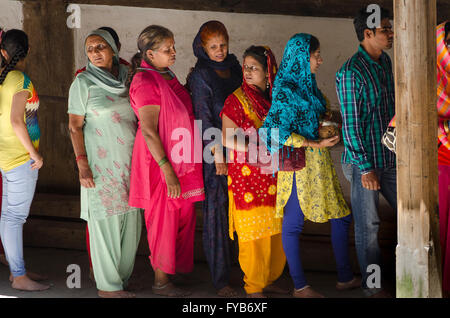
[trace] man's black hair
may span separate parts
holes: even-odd
[[[376,28],[369,28],[367,24],[369,17],[374,13],[372,12],[367,12],[367,7],[364,7],[358,12],[353,21],[355,29],[359,42],[362,42],[364,39],[364,31],[367,29],[374,31],[374,33],[376,32]],[[386,18],[390,19],[390,12],[386,9],[385,8],[381,8],[380,13],[381,14],[380,21]]]

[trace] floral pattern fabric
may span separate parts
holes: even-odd
[[[84,116],[85,124],[83,129],[86,153],[88,158],[89,165],[92,170],[95,188],[87,188],[81,187],[81,218],[87,220],[89,215],[98,220],[114,215],[123,214],[139,210],[128,205],[130,173],[131,169],[131,158],[137,126],[136,118],[130,105],[128,98],[114,94],[99,87],[88,79],[83,72],[77,76],[72,85],[69,94],[69,106],[68,113]]]
[[[318,139],[319,118],[326,110],[326,100],[318,88],[316,83],[315,74],[312,74],[310,68],[310,55],[309,51],[311,35],[300,33],[293,36],[287,43],[281,63],[274,83],[272,95],[273,99],[271,107],[263,126],[263,128],[267,128],[267,133],[264,129],[260,130],[260,134],[266,142],[269,150],[273,153],[277,152],[285,143],[291,134],[293,132],[306,137],[312,140]],[[277,141],[274,129],[278,129],[279,136]],[[279,145],[272,144],[272,140],[277,142]]]
[[[294,172],[278,171],[277,192],[276,217],[282,217],[284,207],[289,199],[292,191],[293,178],[296,177],[297,193],[301,208],[305,216],[305,219],[318,223],[324,223],[331,219],[341,218],[350,214],[350,210],[343,196],[339,181],[328,149],[323,149],[307,147],[305,153],[306,165],[302,170]],[[297,145],[305,139],[302,136],[296,135],[299,140],[295,142]]]

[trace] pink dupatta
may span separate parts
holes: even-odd
[[[158,123],[158,132],[166,154],[180,182],[182,195],[180,199],[188,200],[192,202],[204,200],[204,189],[202,169],[202,143],[199,129],[195,123],[190,96],[186,103],[177,95],[169,84],[157,71],[146,70],[135,75],[136,79],[142,83],[151,82],[154,89],[159,89],[161,101]],[[142,136],[136,136],[135,149],[133,154],[133,168],[130,189],[130,203],[144,207],[144,202],[149,202],[151,196],[148,178],[157,173],[161,173],[161,179],[165,184],[165,178],[163,172],[150,170],[150,163],[145,163],[145,159],[134,157],[140,152],[136,150],[138,141],[145,143]],[[141,67],[146,68],[153,68],[143,60]],[[155,161],[147,149],[145,149],[151,161]],[[140,129],[140,120],[138,133],[141,134]],[[130,99],[133,104],[132,95]]]

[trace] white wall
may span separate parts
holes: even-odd
[[[170,29],[175,35],[177,54],[177,61],[172,68],[182,84],[189,70],[196,62],[192,49],[192,42],[200,26],[205,22],[212,19],[222,21],[227,28],[230,36],[230,52],[235,54],[240,60],[245,49],[251,45],[269,45],[273,51],[279,64],[286,43],[293,34],[301,32],[310,33],[318,37],[321,43],[321,49],[324,62],[317,76],[318,84],[324,93],[329,98],[334,109],[339,109],[335,89],[335,73],[344,62],[357,51],[358,44],[352,21],[348,19],[305,17],[277,15],[228,13],[127,7],[92,5],[81,5],[81,28],[75,30],[75,62],[77,68],[86,65],[86,59],[83,48],[85,36],[92,30],[98,27],[105,26],[113,27],[118,33],[122,44],[121,56],[129,60],[137,50],[137,38],[140,32],[147,26],[151,24],[160,24]]]
[[[0,0],[0,27],[1,27],[7,30],[10,29],[23,29],[23,20],[22,3],[18,1],[6,0]]]

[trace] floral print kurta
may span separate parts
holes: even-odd
[[[131,168],[131,158],[137,126],[137,121],[134,113],[130,105],[128,97],[123,97],[109,92],[94,84],[81,73],[76,78],[71,87],[69,95],[69,106],[68,113],[85,116],[85,124],[83,129],[85,146],[89,164],[92,171],[95,187],[90,189],[81,187],[81,218],[87,220],[89,215],[98,220],[109,216],[122,214],[139,210],[128,205],[130,172]]]
[[[305,219],[318,223],[324,223],[331,219],[341,218],[351,213],[344,199],[338,178],[328,149],[323,147],[322,149],[316,148],[306,147],[305,152],[305,166],[302,170],[293,172],[282,171],[278,171],[277,192],[276,217],[283,217],[283,210],[291,194],[294,175],[296,179],[297,189],[297,194],[302,211],[305,215]],[[296,147],[300,147],[306,138],[297,134],[292,134],[285,144]]]

